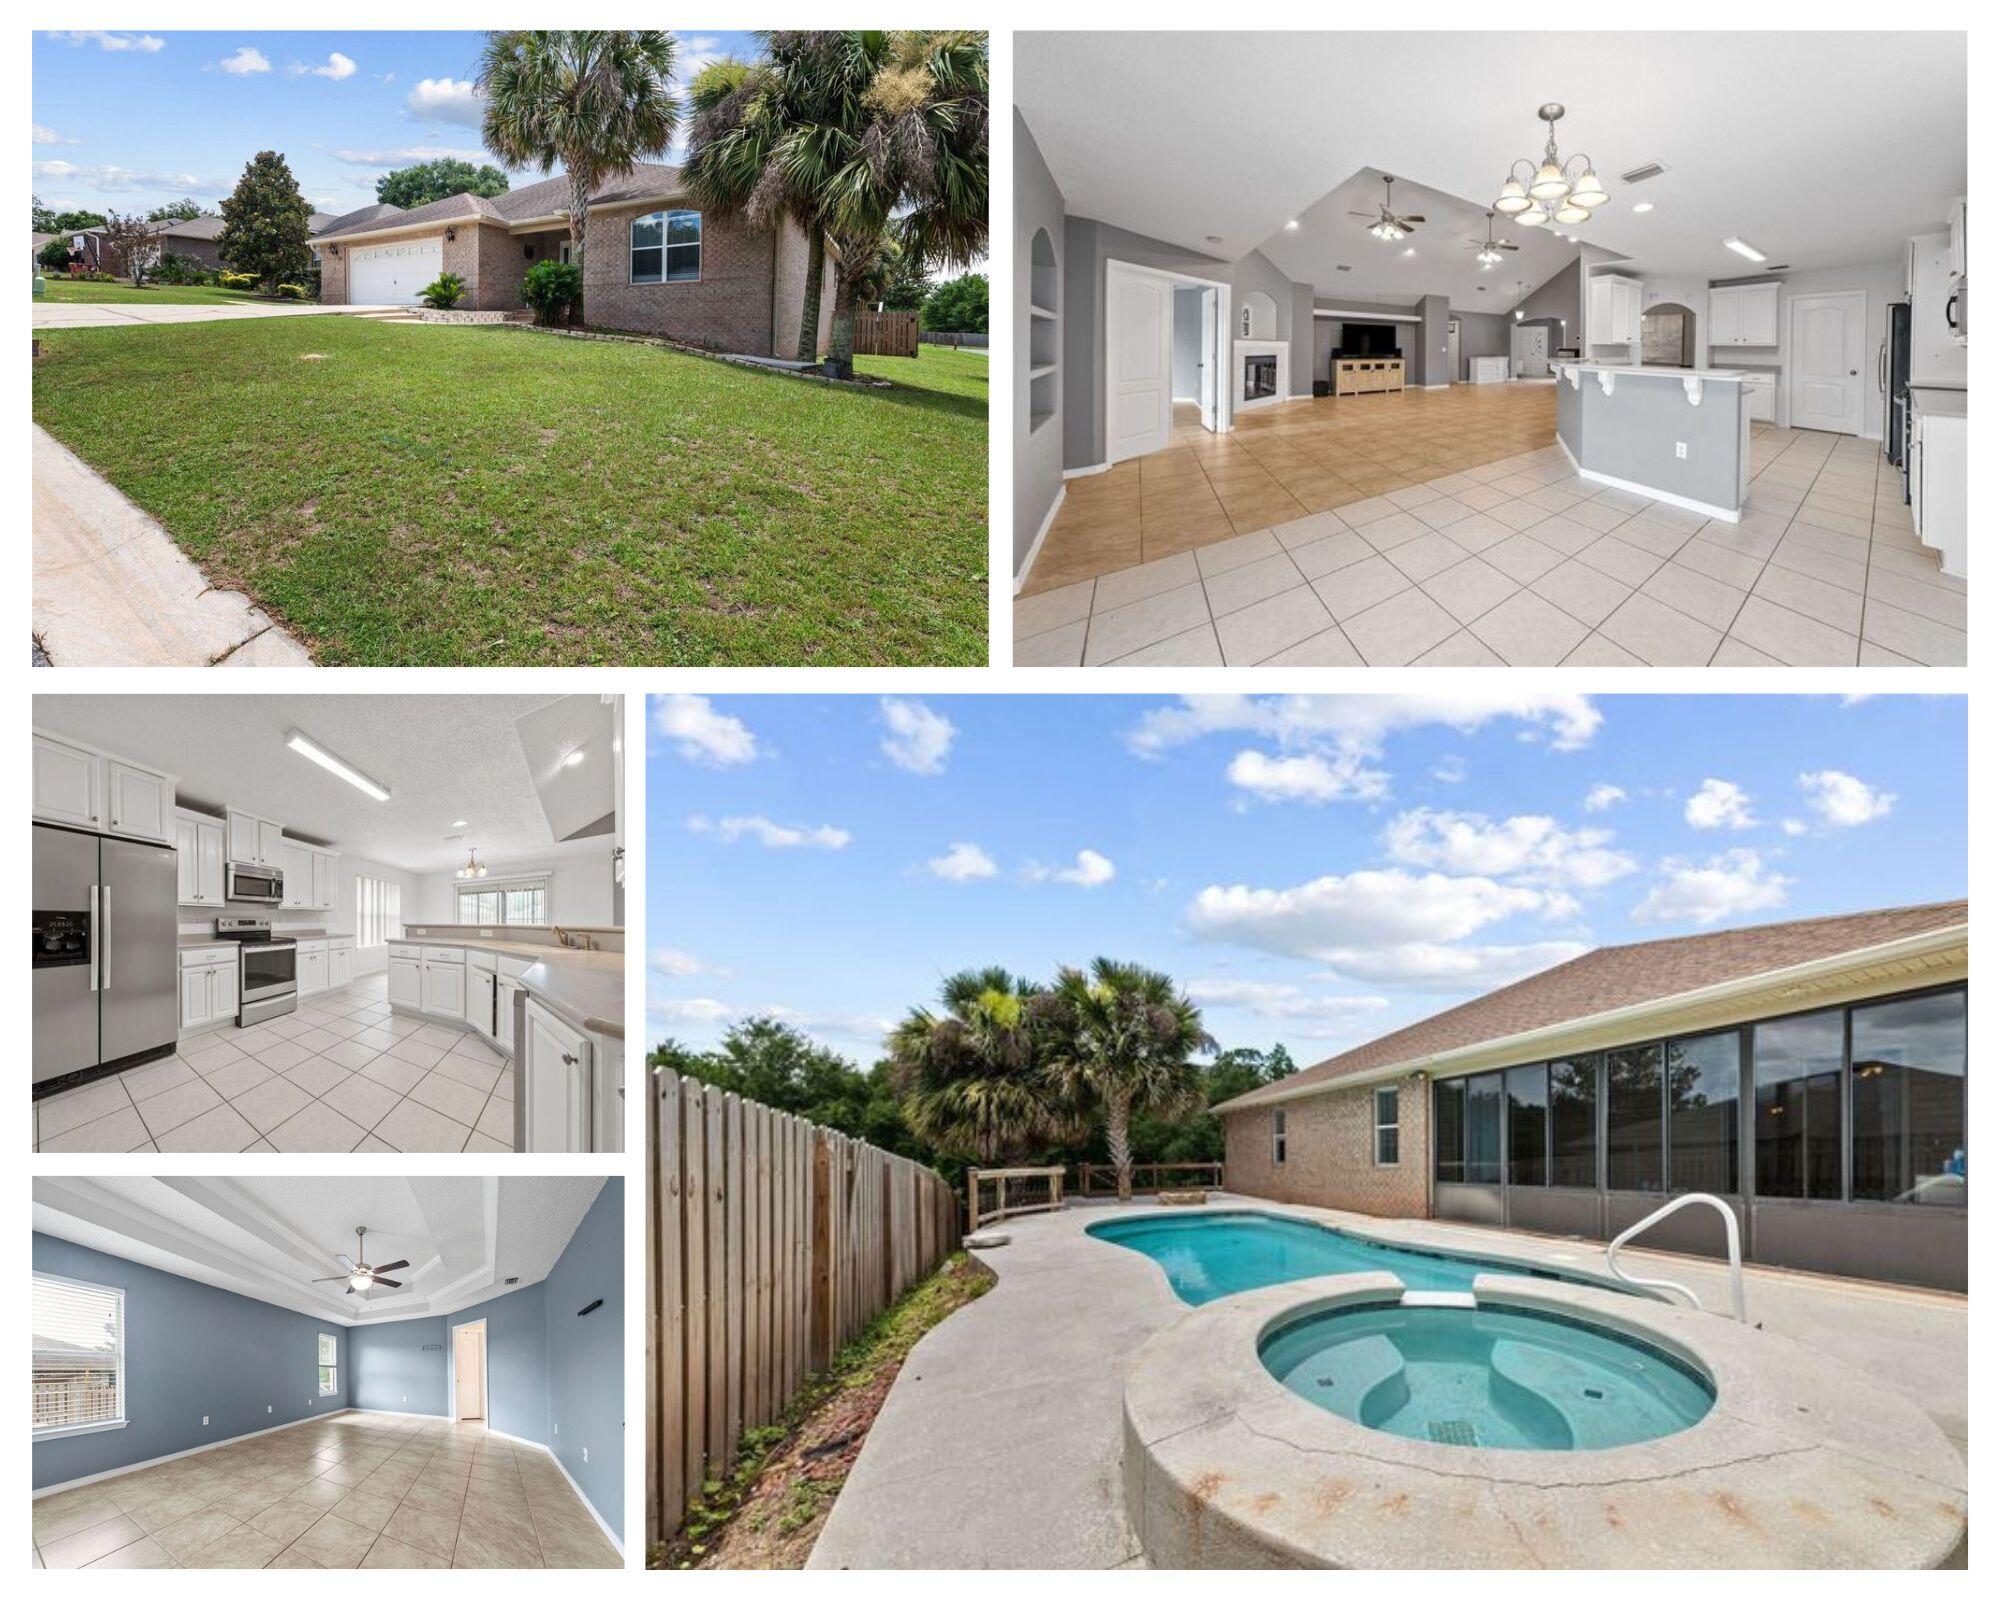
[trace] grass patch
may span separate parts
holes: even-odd
[[[90,282],[48,276],[41,304],[193,304],[282,303],[273,299],[211,285],[150,285],[135,287],[128,282]]]
[[[920,1338],[954,1312],[984,1294],[996,1282],[991,1273],[959,1251],[886,1310],[840,1351],[829,1371],[812,1376],[773,1425],[744,1433],[737,1466],[726,1480],[708,1482],[676,1539],[649,1551],[649,1566],[670,1568],[801,1569],[904,1360]]]
[[[327,316],[93,330],[44,330],[34,374],[35,419],[156,517],[216,584],[240,589],[290,628],[324,665],[974,665],[986,662],[986,359],[948,350],[869,365],[897,383],[879,391],[818,384],[642,345],[559,339],[505,327],[397,325]]]

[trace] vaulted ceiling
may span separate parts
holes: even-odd
[[[412,1177],[355,1175],[342,1177],[44,1177],[32,1185],[35,1231],[302,1313],[352,1325],[446,1314],[544,1279],[606,1181],[603,1177]],[[355,1227],[367,1228],[363,1259],[373,1264],[407,1258],[411,1266],[393,1274],[403,1287],[349,1295],[345,1280],[315,1284],[312,1280],[341,1273],[336,1253],[356,1254]]]
[[[1627,258],[1639,272],[1719,279],[1757,270],[1720,243],[1735,235],[1799,270],[1894,260],[1906,236],[1942,227],[1948,202],[1967,190],[1966,35],[1952,32],[1323,32],[1017,33],[1015,96],[1071,212],[1233,261],[1260,246],[1322,295],[1361,294],[1359,281],[1330,269],[1349,256],[1303,225],[1328,195],[1364,169],[1386,171],[1483,212],[1516,158],[1539,155],[1545,130],[1536,107],[1554,99],[1569,108],[1557,131],[1561,153],[1588,152],[1611,196],[1578,236]],[[1665,163],[1665,174],[1632,186],[1618,175],[1649,162]],[[1378,244],[1354,218],[1355,251]],[[1443,290],[1426,280],[1397,299]],[[1283,225],[1302,219],[1292,247]]]

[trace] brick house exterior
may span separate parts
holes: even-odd
[[[1407,1078],[1390,1087],[1397,1089],[1397,1150],[1394,1164],[1378,1162],[1375,1155],[1375,1087],[1367,1086],[1335,1091],[1225,1116],[1225,1188],[1231,1192],[1382,1217],[1421,1218],[1428,1215],[1429,1087],[1422,1078]],[[1283,1113],[1286,1160],[1275,1161],[1276,1114]]]
[[[795,229],[757,230],[740,218],[702,212],[698,277],[677,281],[633,282],[632,223],[662,210],[701,210],[682,196],[678,168],[643,164],[603,186],[594,197],[586,226],[584,309],[590,327],[652,334],[735,354],[794,356],[805,283],[805,240]],[[343,219],[317,236],[323,304],[351,304],[355,260],[391,246],[435,247],[441,271],[458,274],[467,284],[462,309],[509,311],[522,309],[521,280],[537,261],[561,257],[567,243],[566,178],[556,177],[490,199],[463,194],[408,211],[377,205],[353,220]],[[832,285],[830,268],[822,290],[821,351],[831,324]],[[411,300],[422,285],[400,284]]]

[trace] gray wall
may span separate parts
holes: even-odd
[[[35,1441],[32,1446],[33,1485],[37,1488],[101,1473],[344,1409],[348,1405],[350,1338],[340,1326],[36,1232],[32,1238],[33,1270],[125,1291],[125,1410],[128,1424],[122,1429]],[[326,1398],[317,1397],[318,1334],[333,1333],[340,1345],[339,1391]]]
[[[1014,499],[1013,558],[1016,576],[1062,487],[1064,421],[1060,413],[1036,432],[1030,433],[1029,334],[1029,286],[1032,242],[1038,230],[1046,230],[1055,247],[1059,268],[1064,260],[1064,199],[1019,111],[1014,112],[1015,185],[1015,254],[1013,278],[1013,477]]]
[[[1789,363],[1790,302],[1798,296],[1856,289],[1866,293],[1865,334],[1863,345],[1863,436],[1880,439],[1883,427],[1883,397],[1875,386],[1876,354],[1886,336],[1888,303],[1904,298],[1903,262],[1899,260],[1844,268],[1791,272],[1781,275],[1777,361],[1781,369]],[[1724,347],[1710,353],[1715,365],[1771,366],[1772,351]],[[1788,424],[1789,394],[1781,371],[1779,385],[1777,421]]]
[[[1315,376],[1314,359],[1316,340],[1313,312],[1314,295],[1311,285],[1294,283],[1291,287],[1289,355],[1291,393],[1295,397],[1310,397]]]
[[[1434,293],[1420,298],[1417,309],[1422,321],[1418,330],[1414,382],[1426,388],[1448,385],[1456,377],[1448,369],[1448,298]]]
[[[1454,312],[1453,316],[1461,323],[1460,346],[1460,369],[1455,375],[1456,381],[1465,381],[1468,376],[1470,358],[1477,356],[1508,356],[1511,352],[1511,316],[1504,313]]]
[[[1201,343],[1201,296],[1206,291],[1190,288],[1178,288],[1173,295],[1174,314],[1172,346],[1172,396],[1178,400],[1199,399],[1199,365],[1202,358]]]
[[[1584,278],[1579,261],[1573,261],[1528,295],[1518,308],[1523,314],[1517,321],[1549,320],[1561,322],[1565,328],[1560,338],[1552,328],[1549,349],[1552,357],[1559,345],[1577,345],[1583,325]]]
[[[1740,507],[1748,434],[1741,383],[1706,379],[1699,406],[1688,405],[1681,380],[1671,377],[1616,376],[1612,395],[1605,396],[1594,373],[1584,372],[1576,389],[1565,379],[1558,379],[1558,432],[1578,466],[1661,492],[1728,509]],[[1675,457],[1676,442],[1687,443],[1686,460]]]

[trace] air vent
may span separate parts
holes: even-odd
[[[1336,269],[1339,272],[1350,272],[1353,270],[1351,265],[1347,264],[1337,264]]]
[[[1668,170],[1664,163],[1649,162],[1619,174],[1620,181],[1627,185],[1638,184],[1655,178]]]

